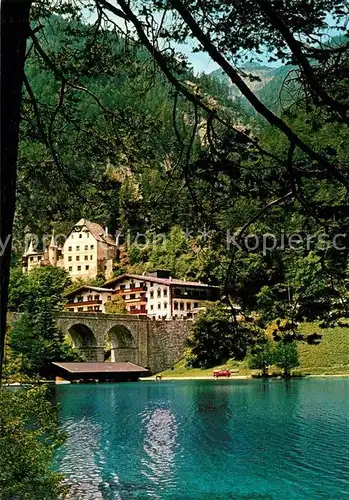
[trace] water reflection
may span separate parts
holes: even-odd
[[[177,435],[177,426],[175,418],[171,411],[167,409],[159,408],[154,411],[145,415],[143,422],[145,426],[145,433],[143,445],[144,455],[141,460],[142,466],[142,474],[149,480],[161,489],[166,487],[167,488],[175,484],[174,477],[175,455],[177,445],[176,441]]]

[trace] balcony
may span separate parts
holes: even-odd
[[[147,314],[145,309],[142,309],[139,308],[131,310],[129,312],[132,316],[132,314],[136,315],[135,314],[139,315],[137,314],[142,314],[146,315]]]
[[[116,294],[122,294],[120,295],[134,293],[139,292],[143,292],[147,290],[147,287],[143,286],[145,287],[130,288],[126,289],[120,289],[115,291]]]
[[[66,304],[66,306],[75,307],[80,307],[94,305],[102,304],[102,300],[98,299],[100,300],[84,301],[71,301]]]

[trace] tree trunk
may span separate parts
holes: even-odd
[[[15,206],[16,184],[16,169],[18,149],[20,114],[21,94],[24,71],[26,40],[29,33],[29,17],[31,0],[1,0],[1,7],[1,150],[0,179],[0,384],[1,380],[4,354],[9,275],[11,256],[11,244]]]

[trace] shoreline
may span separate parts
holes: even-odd
[[[212,376],[208,376],[201,375],[197,376],[163,376],[161,380],[156,380],[159,382],[165,381],[186,380],[211,380],[213,381],[218,380]],[[344,374],[315,374],[299,375],[291,377],[287,380],[294,379],[317,378],[349,378],[349,372]],[[218,379],[231,381],[238,380],[282,380],[282,377],[269,377],[264,379],[261,377],[252,377],[252,375],[239,375],[241,376],[221,377]],[[139,381],[143,382],[148,381],[156,381],[155,375],[150,377],[139,378]]]

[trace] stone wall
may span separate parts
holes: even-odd
[[[155,373],[170,368],[183,357],[184,354],[186,341],[189,335],[189,332],[193,322],[189,320],[158,320],[158,321],[149,321],[149,334],[148,357],[149,365],[153,373]]]

